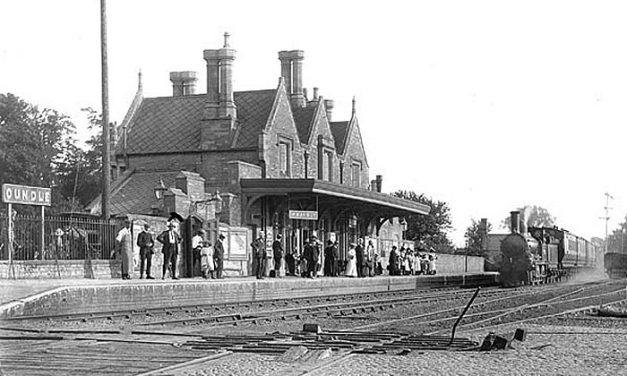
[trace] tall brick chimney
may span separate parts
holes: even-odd
[[[229,41],[229,33],[224,33],[224,44],[223,48],[215,50],[204,50],[203,56],[207,63],[207,101],[205,105],[202,128],[201,129],[201,149],[206,150],[211,150],[229,147],[235,127],[237,114],[233,92],[233,81],[232,64],[235,59],[236,51],[230,48]]]
[[[281,75],[284,79],[286,85],[286,89],[290,95],[291,102],[293,106],[303,107],[305,104],[305,97],[303,92],[302,79],[303,69],[304,51],[300,50],[293,50],[291,51],[279,51],[278,55],[281,63]]]
[[[232,64],[235,59],[236,51],[230,48],[228,39],[230,35],[226,32],[224,35],[224,44],[223,48],[215,50],[204,50],[204,58],[207,63],[207,96],[208,102],[205,111],[205,118],[209,119],[230,117],[236,119],[236,109],[233,97],[233,83]]]
[[[326,114],[329,122],[333,121],[332,120],[332,114],[334,106],[334,101],[329,99],[325,99],[324,102],[326,110]]]
[[[196,88],[197,77],[197,73],[193,71],[182,71],[178,72],[170,72],[170,80],[173,85],[173,95],[174,97],[191,95],[195,94]]]

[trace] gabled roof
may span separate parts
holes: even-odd
[[[295,124],[297,129],[300,142],[304,144],[309,144],[310,141],[309,138],[310,131],[313,125],[313,121],[317,110],[317,106],[309,106],[303,107],[293,106],[292,109]]]
[[[127,129],[127,154],[135,154],[194,151],[199,150],[203,112],[206,102],[206,94],[172,97],[144,98],[134,113]],[[265,125],[270,114],[276,93],[276,89],[266,90],[235,92],[234,99],[237,110],[237,127],[233,147],[239,148],[257,146],[258,137]],[[120,147],[117,152],[122,152]]]
[[[238,127],[236,131],[236,137],[233,144],[234,147],[256,147],[258,144],[258,138],[265,126],[271,113],[277,92],[276,89],[265,90],[234,92],[234,98],[237,110]]]
[[[346,143],[346,139],[350,123],[349,121],[343,121],[339,122],[331,122],[330,125],[331,131],[333,135],[336,149],[337,153],[341,155],[343,154],[345,149]]]
[[[132,170],[125,173],[113,182],[111,189],[110,208],[111,215],[134,213],[132,214],[151,214],[153,205],[159,204],[154,195],[153,190],[159,183],[159,179],[162,179],[166,187],[174,186],[175,182],[175,177],[182,171],[140,171]],[[92,213],[100,212],[101,208],[101,196],[93,201],[88,206]]]

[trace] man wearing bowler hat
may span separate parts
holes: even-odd
[[[170,277],[175,280],[179,278],[176,277],[176,268],[179,246],[182,240],[180,235],[174,229],[175,226],[173,222],[169,222],[167,226],[167,230],[162,232],[156,239],[163,244],[162,250],[164,259],[163,258],[162,278],[163,280],[169,267],[171,271]]]

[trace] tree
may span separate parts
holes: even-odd
[[[40,109],[12,94],[0,94],[0,182],[46,187],[52,187],[57,183],[56,174],[64,155],[67,155],[74,142],[75,126],[67,116],[50,109]],[[53,189],[53,203],[57,194]]]
[[[471,225],[466,229],[464,236],[466,240],[467,247],[466,248],[466,255],[484,256],[484,250],[482,246],[483,237],[492,230],[492,225],[488,222],[485,229],[481,229],[481,224],[479,220],[472,219]]]
[[[451,228],[450,209],[447,203],[442,201],[437,201],[427,197],[423,194],[417,194],[412,191],[398,190],[391,195],[401,198],[421,203],[431,207],[430,215],[411,215],[406,217],[407,225],[407,230],[404,237],[409,240],[423,242],[427,248],[432,247],[438,251],[447,253],[453,251],[452,243],[446,234]]]
[[[625,218],[625,222],[619,224],[618,228],[614,229],[611,234],[608,234],[607,245],[608,243],[608,252],[627,253],[627,215]]]
[[[99,194],[101,183],[101,150],[102,142],[99,136],[95,135],[88,141],[86,150],[76,145],[76,128],[67,116],[50,109],[40,109],[12,94],[0,94],[0,182],[43,187],[52,187],[52,211],[79,211]],[[100,115],[92,109],[84,109],[87,113],[91,129],[100,129]],[[31,206],[20,207],[20,212],[32,214],[36,212]]]
[[[60,177],[58,189],[63,200],[67,211],[77,211],[83,208],[96,197],[100,194],[101,190],[102,176],[102,160],[101,156],[102,140],[99,133],[101,120],[101,115],[91,108],[84,108],[83,110],[86,114],[89,121],[89,129],[92,131],[97,130],[86,143],[88,148],[83,149],[74,145],[68,146],[68,152],[63,159],[58,172]]]
[[[553,227],[556,223],[556,218],[550,214],[548,210],[542,207],[534,205],[527,205],[517,210],[520,211],[520,219],[519,228],[523,230],[530,227]],[[507,229],[511,228],[511,221],[509,216],[501,221],[501,227]]]

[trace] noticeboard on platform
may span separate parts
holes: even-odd
[[[316,211],[293,210],[292,210],[289,210],[289,219],[310,220],[318,220],[318,212]]]
[[[51,188],[32,187],[12,184],[2,184],[2,202],[9,204],[19,204],[45,206],[51,206]]]

